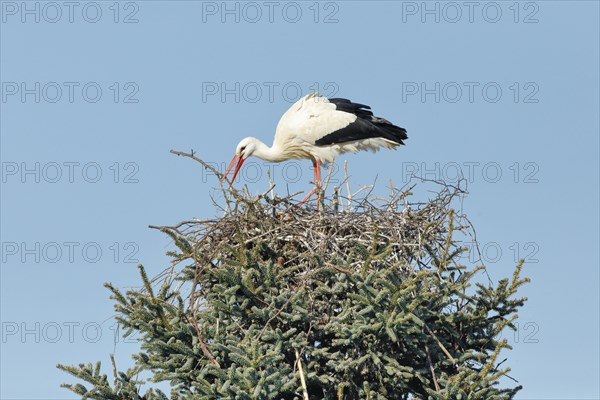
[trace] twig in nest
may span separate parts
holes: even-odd
[[[352,193],[350,188],[349,181],[347,166],[347,161],[344,161],[344,173],[346,184],[347,191],[348,195],[348,202],[347,207],[349,211],[351,208],[352,197]]]
[[[190,153],[181,152],[181,151],[170,150],[170,153],[180,156],[188,157],[200,163],[207,169],[214,173],[220,179],[222,179],[223,175],[223,174],[210,165],[199,158],[195,156],[193,151]]]

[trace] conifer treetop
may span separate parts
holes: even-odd
[[[494,284],[485,273],[485,266],[465,264],[463,242],[476,236],[473,226],[459,208],[465,193],[457,188],[439,184],[431,199],[414,201],[411,195],[412,185],[399,189],[391,186],[389,198],[373,198],[370,193],[342,195],[336,187],[330,197],[321,196],[321,208],[297,207],[291,196],[278,197],[273,188],[258,197],[232,188],[223,188],[224,204],[218,208],[223,215],[219,218],[185,221],[172,226],[153,226],[173,239],[171,266],[151,280],[140,265],[142,287],[125,293],[109,284],[120,324],[129,334],[136,332],[140,338],[141,352],[134,356],[135,367],[127,372],[114,371],[112,382],[94,366],[58,367],[92,384],[91,389],[82,385],[64,385],[85,398],[106,399],[168,398],[162,392],[150,388],[143,396],[134,377],[141,371],[150,371],[153,381],[168,381],[172,388],[169,398],[192,399],[232,398],[239,399],[511,399],[521,387],[503,388],[500,381],[510,370],[501,359],[502,349],[511,349],[506,340],[498,339],[504,329],[515,329],[514,320],[525,299],[516,296],[519,287],[529,280],[521,277],[522,261],[517,265],[512,276]]]

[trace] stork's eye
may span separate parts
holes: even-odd
[[[240,152],[243,152],[245,150],[246,146],[242,146],[240,149]]]

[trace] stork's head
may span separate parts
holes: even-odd
[[[245,160],[246,159],[253,154],[257,146],[257,139],[253,137],[246,137],[239,142],[236,149],[236,155],[240,157]]]
[[[233,176],[230,182],[231,185],[236,177],[241,167],[245,160],[253,154],[256,149],[258,140],[252,137],[247,137],[240,141],[237,146],[235,154],[230,164],[224,174],[222,179],[227,179],[227,176],[232,168],[237,163]]]

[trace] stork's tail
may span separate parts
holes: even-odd
[[[406,129],[395,125],[383,118],[374,116],[370,106],[353,102],[347,99],[341,98],[330,98],[328,101],[335,104],[338,110],[355,114],[358,118],[357,125],[359,125],[361,133],[354,135],[356,139],[360,139],[372,137],[381,137],[398,145],[403,145],[405,140],[408,138]]]
[[[399,145],[404,145],[403,141],[408,139],[407,130],[401,127],[395,125],[386,119],[374,116],[370,116],[370,121],[376,128],[381,137],[396,143]]]

